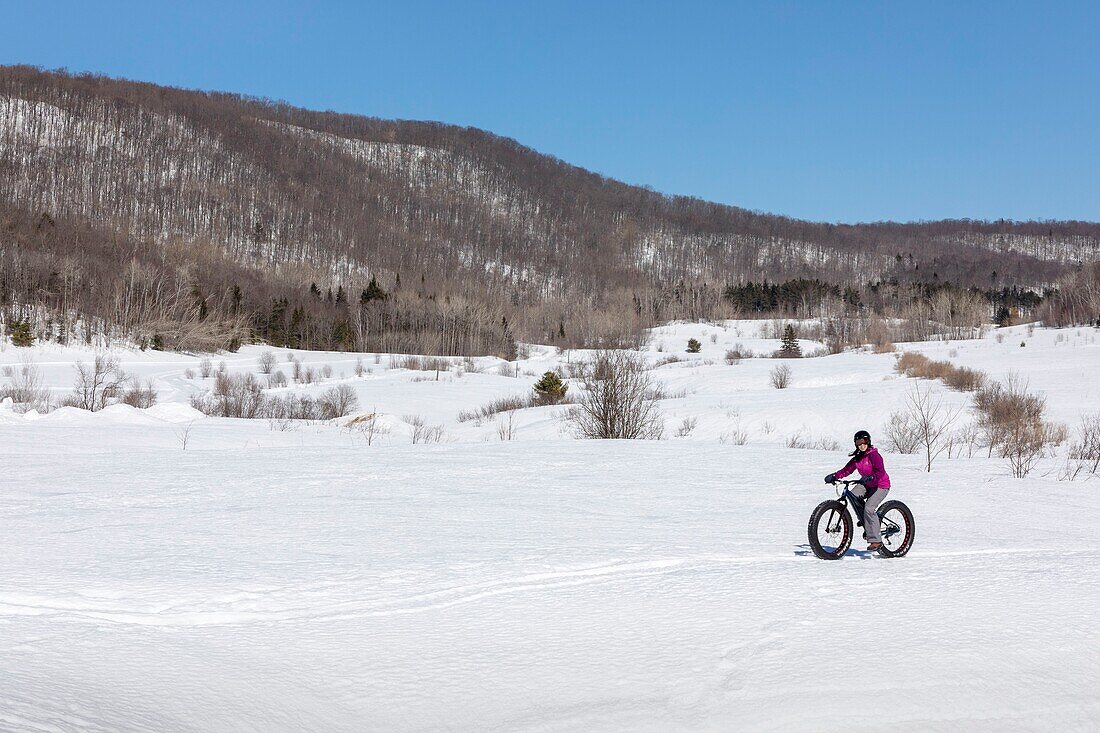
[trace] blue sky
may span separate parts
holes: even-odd
[[[389,118],[425,119],[484,128],[575,164],[633,184],[801,218],[831,221],[915,220],[946,218],[1100,219],[1100,4],[989,2],[430,2],[65,2],[0,0],[0,62],[95,72],[183,87],[222,90],[286,100],[295,105]]]

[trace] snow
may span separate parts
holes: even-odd
[[[671,325],[653,332],[647,359],[681,358],[654,369],[665,387],[666,441],[573,441],[552,406],[517,411],[515,441],[500,442],[495,420],[458,422],[457,415],[499,397],[523,394],[541,371],[585,357],[539,346],[517,363],[475,358],[474,371],[422,372],[393,367],[388,356],[294,352],[305,364],[334,370],[318,384],[285,388],[318,393],[340,382],[355,387],[363,414],[377,411],[391,431],[371,445],[346,422],[296,424],[204,417],[186,402],[213,380],[184,376],[202,357],[115,349],[124,369],[156,384],[162,402],[146,411],[119,405],[96,413],[65,407],[37,417],[0,407],[0,436],[9,469],[0,480],[0,522],[7,552],[0,568],[0,730],[278,731],[849,730],[883,726],[926,731],[1096,730],[1100,723],[1098,632],[1100,545],[1089,519],[1100,510],[1100,480],[1057,481],[1066,448],[1020,480],[997,458],[941,459],[926,474],[921,456],[885,455],[897,497],[917,516],[916,543],[907,558],[886,561],[856,548],[838,563],[814,559],[806,543],[806,522],[813,507],[833,494],[820,477],[842,465],[850,434],[860,426],[876,431],[913,383],[892,372],[893,356],[859,352],[792,361],[792,388],[777,391],[767,382],[773,359],[721,360],[736,342],[759,354],[779,347],[754,321]],[[1072,424],[1100,407],[1091,379],[1100,361],[1097,329],[1017,328],[970,341],[902,345],[1001,376],[1015,370],[1046,395],[1052,417]],[[71,388],[75,360],[90,361],[89,349],[51,346],[22,350],[0,350],[0,365],[17,365],[29,352],[57,397]],[[444,443],[411,445],[407,414],[444,426]],[[212,358],[232,372],[256,371],[260,346]],[[837,440],[837,450],[787,449],[790,435]],[[690,436],[674,437],[675,426],[688,415],[699,419]],[[967,396],[935,386],[944,399],[963,407]],[[735,426],[748,434],[745,446],[723,438]],[[702,341],[701,354],[685,354],[688,337]],[[280,369],[289,374],[286,349],[276,349]],[[369,372],[353,376],[357,357]]]

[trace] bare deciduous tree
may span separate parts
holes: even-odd
[[[663,419],[657,397],[657,386],[643,358],[634,352],[622,350],[599,350],[590,362],[578,366],[579,380],[582,391],[568,417],[578,437],[594,439],[659,439],[663,433]]]
[[[918,446],[925,453],[926,471],[930,472],[934,460],[947,449],[951,428],[961,412],[960,408],[952,408],[944,404],[941,397],[932,393],[931,387],[921,388],[920,383],[913,383],[911,391],[907,394],[905,408],[910,428],[915,434]]]
[[[69,402],[74,406],[91,411],[98,411],[111,404],[119,398],[127,377],[120,367],[115,357],[105,354],[97,354],[91,365],[81,362],[76,363],[77,378]]]

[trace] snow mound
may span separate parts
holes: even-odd
[[[205,414],[189,405],[181,403],[162,403],[151,406],[145,410],[146,414],[163,421],[173,423],[184,423],[205,418]]]

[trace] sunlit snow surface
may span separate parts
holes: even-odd
[[[722,364],[723,342],[702,338],[713,364],[679,362],[656,370],[678,397],[665,401],[670,439],[654,443],[571,441],[549,407],[520,412],[515,441],[500,442],[493,421],[457,423],[456,413],[519,391],[533,379],[475,374],[414,383],[425,374],[385,368],[355,379],[347,355],[320,355],[396,427],[379,445],[336,425],[278,426],[265,422],[196,418],[183,403],[194,381],[178,375],[197,358],[119,352],[133,372],[156,377],[164,403],[146,412],[117,407],[102,415],[65,410],[35,419],[0,411],[0,439],[7,469],[0,479],[0,525],[6,554],[0,568],[0,729],[21,731],[768,730],[1087,731],[1100,727],[1100,534],[1100,480],[1057,481],[1065,450],[1020,481],[997,458],[941,459],[927,475],[919,457],[885,454],[896,497],[913,507],[918,524],[915,548],[904,560],[882,560],[855,547],[841,562],[817,561],[806,546],[806,521],[813,506],[833,493],[820,478],[840,466],[853,427],[878,428],[910,383],[891,374],[891,355],[851,354],[793,362],[794,384],[782,392],[766,386],[771,359]],[[1003,339],[912,347],[996,373],[1014,367],[1046,393],[1054,416],[1073,425],[1081,413],[1100,411],[1092,376],[1100,365],[1096,331],[1016,330]],[[406,412],[446,425],[450,443],[414,446],[399,428]],[[71,381],[71,361],[88,354],[34,351],[46,379],[60,389]],[[784,440],[795,431],[839,440],[838,451],[790,450]],[[664,337],[668,349],[707,326],[670,326]],[[750,434],[744,446],[717,439],[736,422]],[[258,349],[224,357],[230,370],[254,363]],[[682,415],[700,417],[690,437],[673,437]],[[520,365],[537,372],[557,356]],[[8,347],[0,362],[15,363],[19,352]]]

